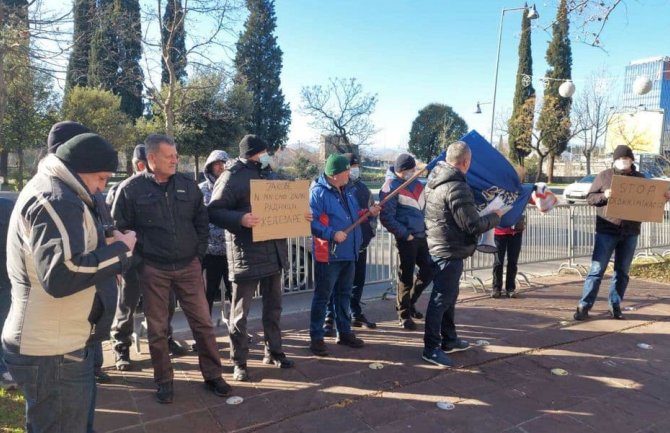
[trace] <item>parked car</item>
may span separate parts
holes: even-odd
[[[566,202],[570,204],[578,202],[585,202],[588,192],[596,176],[595,174],[590,174],[571,184],[567,186],[564,190],[563,196]]]

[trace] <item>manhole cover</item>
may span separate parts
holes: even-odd
[[[486,346],[490,345],[490,342],[487,340],[476,340],[475,345],[478,346]]]
[[[244,400],[242,397],[238,396],[231,396],[233,397],[229,397],[226,401],[227,404],[232,405],[236,405],[241,404]]]
[[[559,368],[555,368],[551,370],[551,372],[553,375],[562,376],[566,376],[569,374],[566,370]]]
[[[642,349],[648,350],[653,349],[653,346],[649,344],[645,343],[638,343],[637,346],[638,347]]]
[[[455,406],[454,404],[447,401],[440,401],[436,403],[437,407],[443,410],[452,410],[456,407]]]
[[[379,370],[384,368],[384,366],[383,364],[378,362],[374,362],[374,363],[369,364],[369,368],[375,370]]]

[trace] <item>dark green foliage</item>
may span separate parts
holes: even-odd
[[[561,0],[555,22],[552,27],[553,37],[546,54],[546,60],[550,68],[546,73],[547,83],[544,94],[545,103],[540,114],[538,127],[543,130],[544,144],[552,156],[559,156],[567,147],[570,136],[571,123],[559,119],[569,119],[572,102],[572,98],[566,98],[559,96],[558,90],[563,81],[571,78],[572,57],[569,36],[569,20],[567,14],[566,0]],[[556,129],[547,129],[548,124],[558,126]],[[549,99],[553,99],[550,104],[546,103]]]
[[[113,90],[116,84],[118,72],[120,68],[120,56],[121,58],[118,30],[115,24],[114,7],[113,0],[99,0],[97,11],[94,21],[95,27],[91,41],[89,57],[88,85],[92,87],[97,87],[107,90]]]
[[[161,37],[161,43],[164,50],[169,58],[169,62],[174,69],[174,73],[177,81],[183,83],[187,76],[186,68],[187,64],[185,41],[184,13],[181,0],[168,0],[162,20]],[[163,56],[161,60],[162,68],[162,77],[161,82],[167,85],[170,81],[169,69]]]
[[[468,128],[467,124],[451,107],[446,105],[433,103],[420,110],[417,118],[413,121],[408,146],[409,151],[415,155],[420,160],[427,162],[431,160],[447,147],[450,143],[459,139],[467,133]]]
[[[115,0],[115,20],[119,33],[121,52],[119,63],[120,68],[114,92],[121,97],[121,110],[133,120],[143,115],[143,105],[142,96],[144,76],[140,63],[142,54],[142,45],[141,20],[139,0]]]
[[[247,128],[250,133],[257,134],[267,141],[272,150],[283,148],[286,142],[291,115],[289,104],[285,102],[281,86],[280,75],[282,67],[282,52],[277,43],[277,38],[273,34],[276,27],[276,19],[273,0],[247,0],[246,4],[250,13],[245,23],[245,28],[237,43],[237,51],[235,61],[237,72],[236,83],[245,83],[253,99],[253,111]]]
[[[96,0],[75,0],[73,13],[74,17],[74,22],[73,45],[69,60],[66,77],[65,92],[67,93],[72,87],[79,86],[85,86],[89,83],[87,79],[89,68],[89,58],[91,42],[95,27],[94,20],[96,9]]]
[[[508,122],[509,130],[509,156],[515,162],[522,165],[525,157],[530,154],[531,150],[532,131],[534,118],[534,107],[529,107],[527,101],[535,95],[535,90],[532,85],[532,73],[531,31],[530,20],[526,11],[522,15],[521,35],[518,52],[519,56],[519,60],[517,72],[512,116]]]

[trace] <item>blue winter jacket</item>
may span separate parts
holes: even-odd
[[[360,211],[359,207],[354,196],[354,189],[345,185],[343,193],[328,183],[325,175],[321,175],[312,185],[310,193],[310,206],[313,217],[311,225],[311,230],[313,237],[313,253],[316,261],[323,263],[339,261],[353,261],[357,259],[362,243],[362,234],[359,226],[349,233],[345,241],[338,244],[333,255],[332,247],[336,231],[342,231],[358,219]]]
[[[410,234],[417,238],[426,238],[426,228],[424,220],[424,211],[425,205],[424,186],[419,180],[415,180],[383,206],[380,215],[380,220],[383,226],[399,240],[406,240]],[[396,175],[392,165],[386,173],[386,180],[379,193],[380,200],[403,184],[404,180]]]

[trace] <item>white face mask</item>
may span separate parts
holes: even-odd
[[[261,165],[261,168],[266,168],[270,163],[272,158],[267,152],[262,154],[261,154],[259,158],[259,161]]]
[[[633,162],[626,158],[627,159],[617,159],[614,163],[614,168],[620,171],[625,171],[631,168],[632,163]]]
[[[360,176],[360,168],[358,167],[354,167],[350,168],[350,179],[353,180],[357,180]]]
[[[409,180],[415,174],[415,170],[410,170],[412,171],[405,171],[402,176],[403,179],[405,180]]]

